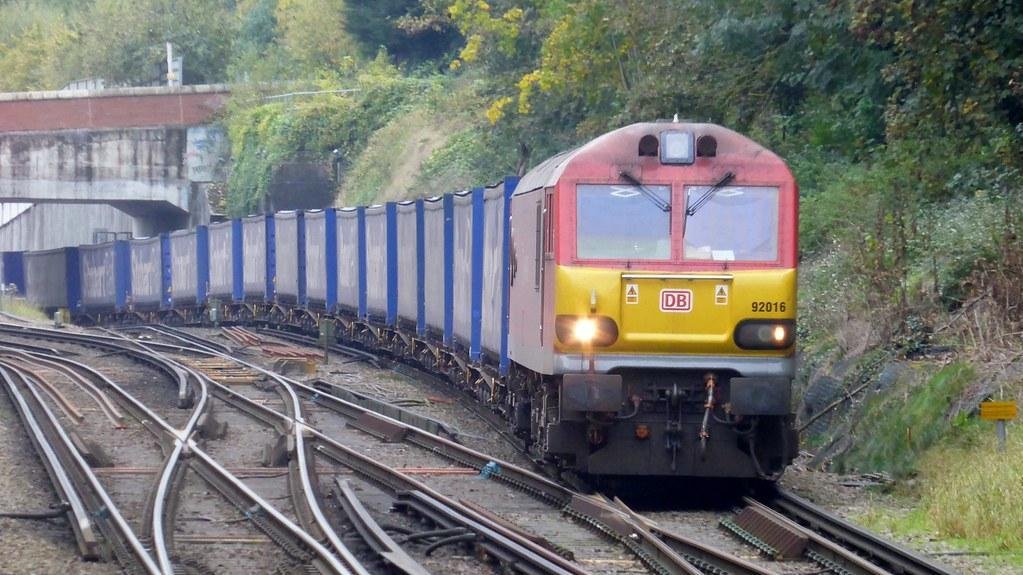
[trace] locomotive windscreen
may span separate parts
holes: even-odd
[[[684,236],[684,258],[690,260],[741,261],[774,261],[778,259],[778,218],[779,210],[778,189],[773,187],[724,187],[717,191],[701,209],[686,218]],[[705,187],[687,187],[686,192],[692,201],[704,194]]]
[[[577,187],[577,258],[586,259],[668,260],[671,256],[670,229],[670,213],[663,210],[654,198],[658,199],[664,204],[670,204],[671,186],[596,185],[582,184]]]

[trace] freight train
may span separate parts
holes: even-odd
[[[798,191],[790,171],[777,155],[738,133],[713,124],[652,122],[629,125],[545,160],[521,178],[508,177],[497,185],[386,205],[264,214],[141,239],[36,252],[3,254],[4,281],[16,283],[34,305],[50,310],[65,308],[80,323],[162,322],[171,324],[258,323],[317,332],[384,352],[442,375],[503,416],[535,457],[587,476],[776,478],[798,453],[790,403],[795,341]]]

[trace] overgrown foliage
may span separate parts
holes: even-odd
[[[227,120],[234,164],[229,185],[228,210],[233,216],[274,209],[269,192],[269,186],[274,169],[285,161],[300,157],[322,160],[328,158],[335,160],[342,173],[359,154],[370,136],[397,115],[407,112],[411,102],[431,89],[431,81],[404,77],[384,60],[378,59],[349,80],[350,91],[340,91],[330,84],[320,84],[323,94],[313,96],[268,100],[258,92],[247,94],[247,99],[235,98]]]

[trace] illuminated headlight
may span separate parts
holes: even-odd
[[[617,324],[611,318],[603,316],[589,316],[557,315],[555,323],[555,329],[558,340],[564,344],[591,346],[609,346],[617,340],[618,334]]]
[[[736,345],[741,348],[753,350],[758,349],[784,349],[792,346],[795,340],[795,322],[791,320],[745,320],[736,327],[734,337]]]
[[[662,164],[692,164],[694,161],[694,148],[693,135],[691,132],[673,131],[665,131],[660,134],[661,139],[660,146],[660,159]]]
[[[596,321],[591,318],[580,318],[575,321],[572,330],[573,338],[578,342],[588,344],[592,342],[597,333]]]

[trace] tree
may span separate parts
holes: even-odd
[[[437,8],[432,0],[345,0],[345,27],[359,44],[364,55],[371,58],[381,47],[401,62],[418,63],[440,57],[450,51],[459,36],[449,21]]]
[[[0,5],[0,91],[49,90],[60,88],[67,80],[63,55],[76,41],[76,34],[68,24],[62,8],[58,6],[13,1]]]
[[[94,4],[80,14],[75,24],[81,39],[72,57],[83,74],[105,78],[109,83],[135,85],[161,82],[165,67],[165,42],[172,42],[177,54],[183,57],[183,82],[189,84],[224,82],[237,22],[232,11],[235,3],[229,0],[97,0]]]

